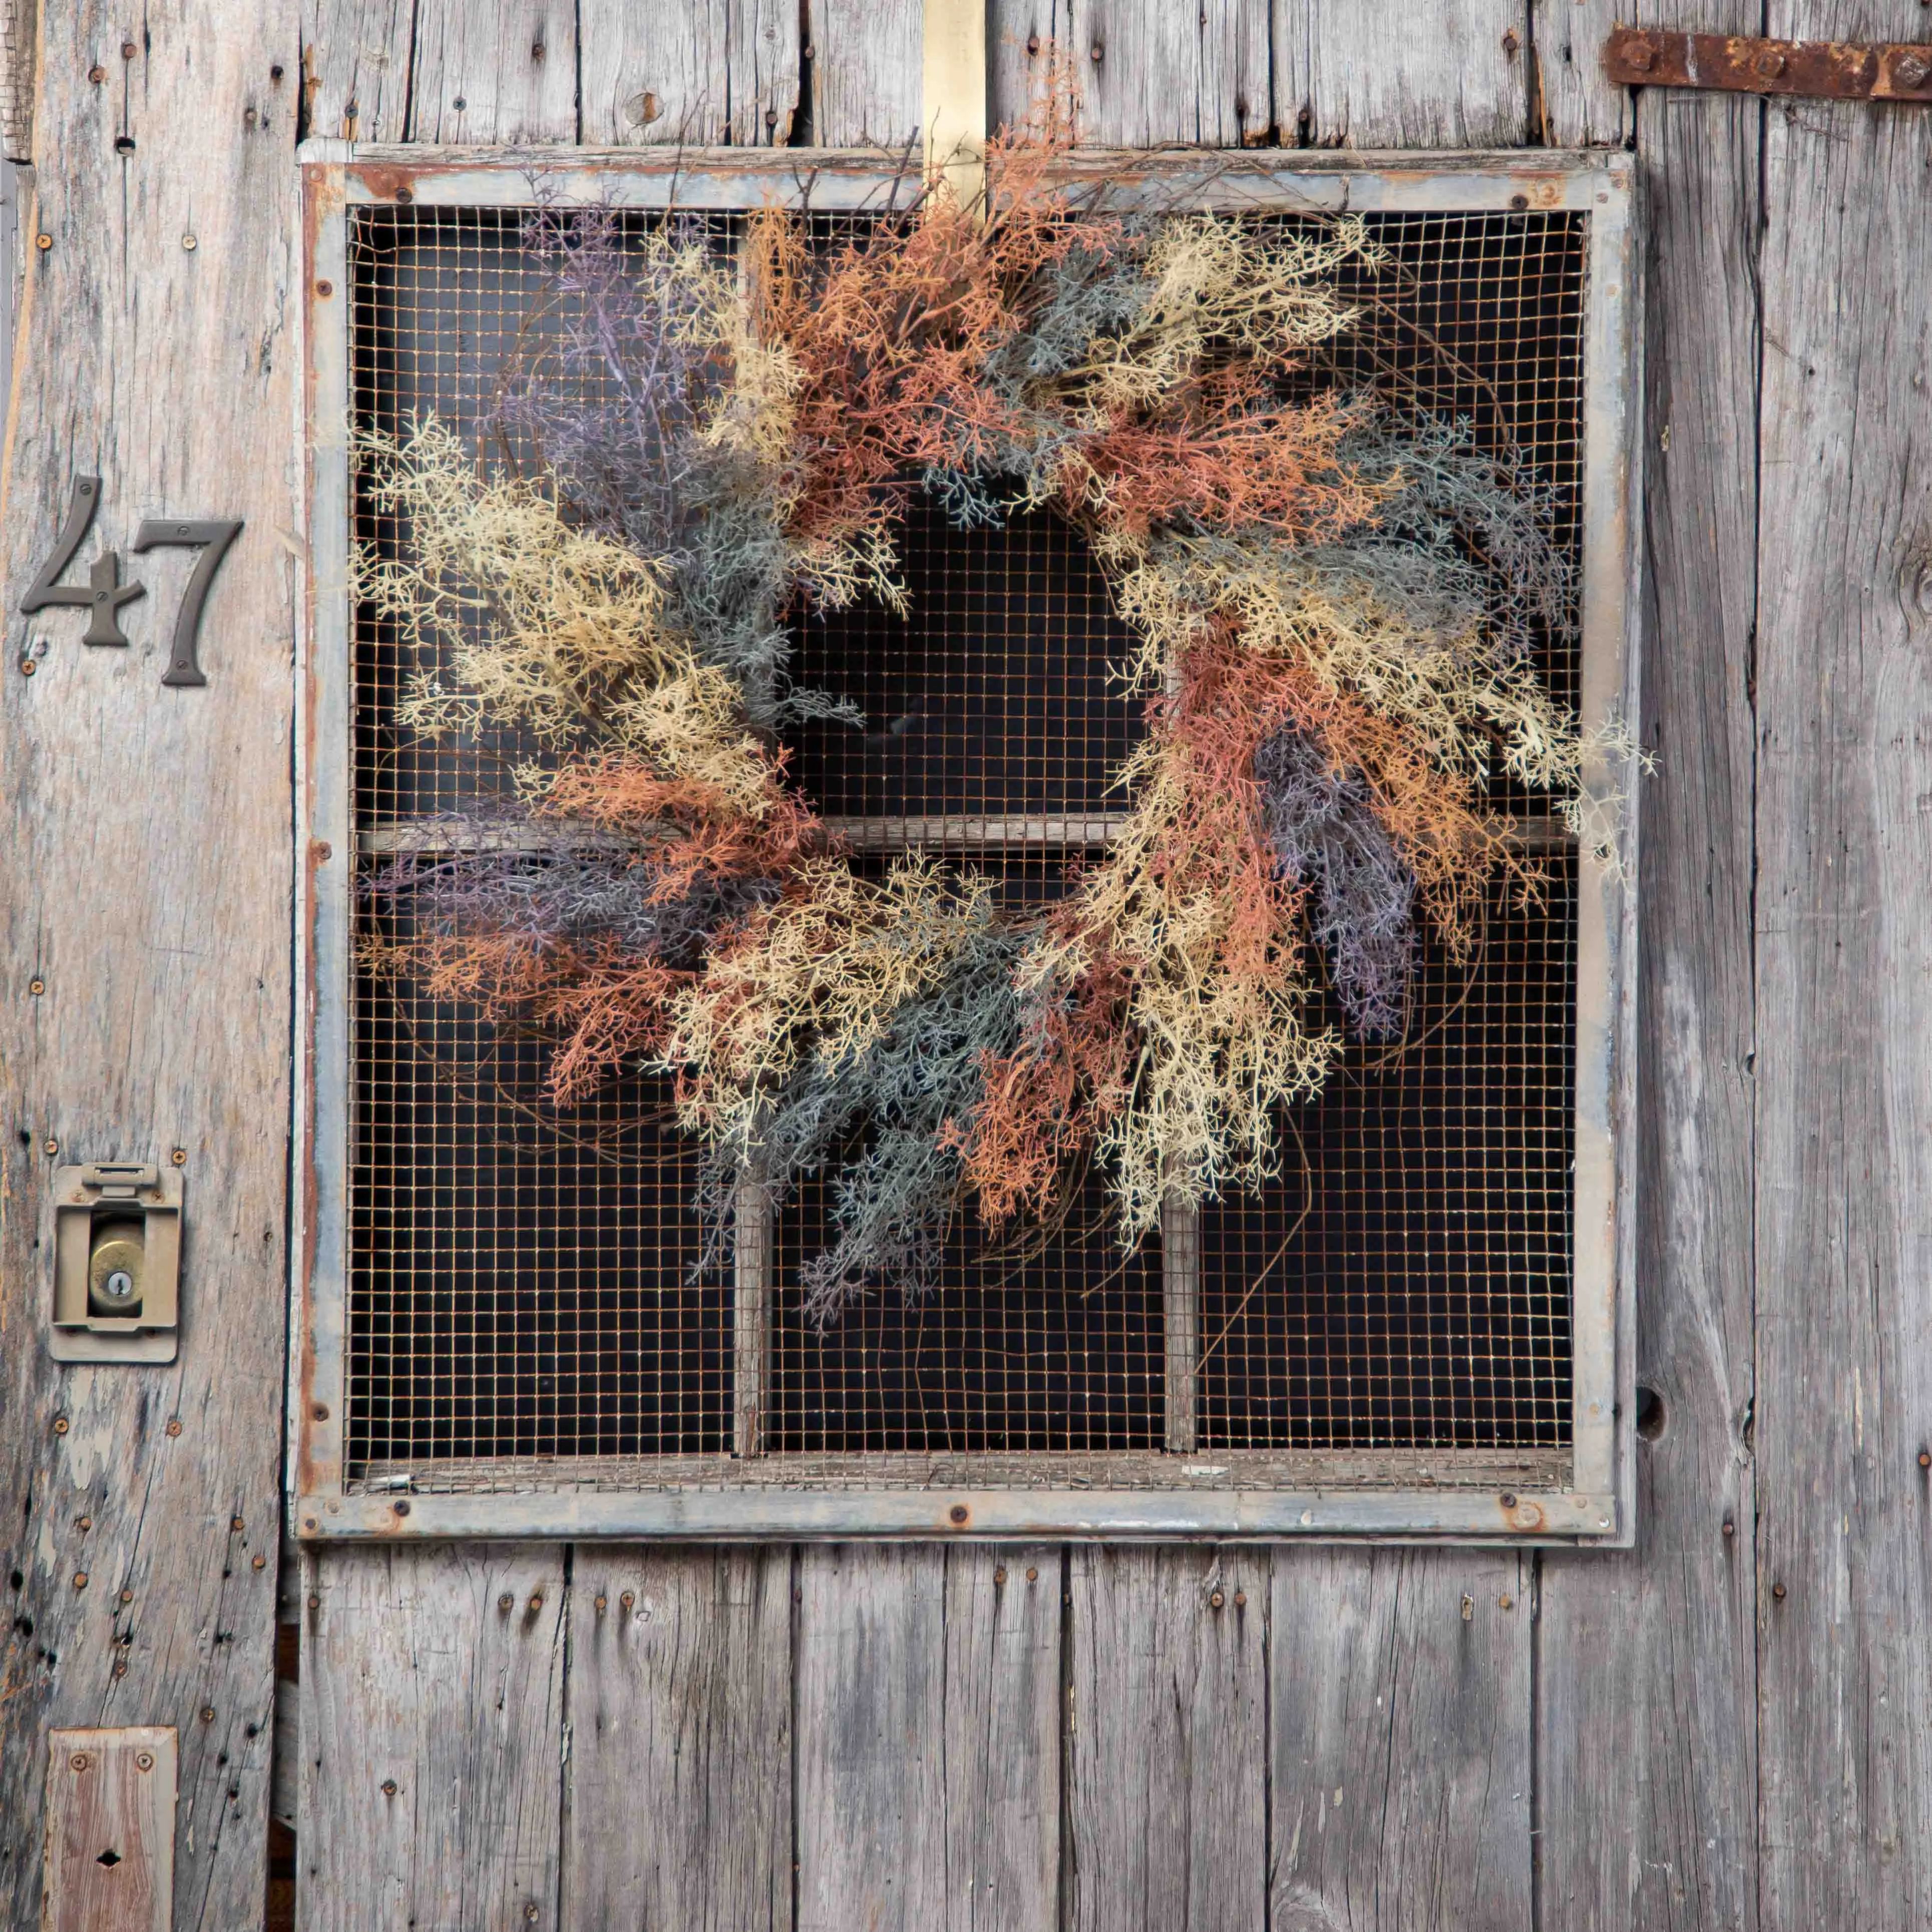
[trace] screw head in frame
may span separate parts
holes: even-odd
[[[52,1426],[53,1432],[58,1436],[64,1436],[69,1432],[70,1424],[68,1418],[62,1414],[54,1418]]]
[[[46,989],[44,980],[37,976],[30,980],[28,989],[31,995],[38,997],[44,994]]]
[[[165,1426],[164,1433],[170,1438],[178,1437],[182,1432],[182,1425],[178,1418],[170,1419]]]
[[[326,298],[332,296],[334,292],[332,281],[325,279],[317,280],[315,285],[315,292],[319,297]]]
[[[124,59],[131,59],[135,57],[138,50],[135,44],[130,40],[122,44],[121,49],[122,57]]]
[[[634,1592],[627,1591],[621,1594],[620,1599],[620,1609],[626,1613],[629,1612],[634,1605],[635,1599]]]
[[[181,238],[181,246],[184,251],[192,253],[198,248],[198,239],[193,233],[184,233]]]
[[[70,1769],[77,1773],[84,1772],[89,1768],[91,1761],[88,1754],[82,1752],[76,1752],[71,1756],[70,1761]]]
[[[500,1595],[497,1605],[500,1612],[507,1613],[513,1609],[514,1599],[512,1593],[504,1592]]]
[[[44,1142],[44,1153],[50,1156],[58,1154],[60,1144],[57,1138],[50,1136]]]
[[[214,1706],[203,1706],[200,1712],[200,1720],[206,1724],[214,1721],[216,1714]]]
[[[949,1519],[955,1526],[963,1526],[968,1520],[969,1513],[967,1506],[962,1504],[956,1504],[949,1510]]]
[[[43,252],[50,250],[53,244],[53,238],[50,233],[44,231],[36,234],[35,244],[38,249]]]
[[[399,1787],[396,1780],[391,1778],[384,1780],[380,1787],[383,1796],[392,1798],[398,1795]]]
[[[143,1750],[137,1754],[135,1760],[136,1768],[143,1772],[152,1771],[155,1760],[152,1753]]]
[[[329,1420],[331,1412],[327,1404],[317,1403],[313,1406],[311,1412],[312,1418],[318,1422]]]
[[[1225,1600],[1223,1592],[1217,1588],[1210,1593],[1208,1600],[1210,1608],[1218,1610],[1223,1606]]]
[[[1932,67],[1922,56],[1907,52],[1898,60],[1894,69],[1894,77],[1899,85],[1911,88],[1920,88],[1932,74]]]
[[[184,1148],[178,1147],[172,1150],[170,1156],[171,1163],[177,1167],[184,1166],[188,1159],[187,1150]]]
[[[72,1580],[74,1588],[77,1591],[83,1590],[88,1587],[89,1580],[88,1573],[83,1571],[76,1571]]]
[[[105,68],[97,64],[89,68],[87,77],[91,83],[98,86],[104,82],[107,75]]]

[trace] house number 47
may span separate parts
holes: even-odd
[[[20,611],[28,615],[52,606],[88,609],[91,618],[82,640],[87,644],[125,646],[129,642],[118,624],[121,607],[146,595],[146,586],[137,582],[120,584],[118,554],[110,549],[92,566],[86,588],[58,583],[92,524],[101,490],[98,476],[77,478],[68,516],[53,548],[20,603]],[[244,526],[242,520],[161,519],[142,520],[131,548],[136,554],[163,548],[193,548],[203,550],[184,592],[176,622],[169,668],[160,680],[164,686],[204,686],[207,682],[197,661],[198,628],[207,593],[228,548]]]

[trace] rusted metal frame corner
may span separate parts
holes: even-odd
[[[340,1490],[344,1472],[350,1056],[351,911],[355,859],[349,761],[351,708],[348,329],[347,213],[341,155],[310,155],[302,169],[302,379],[297,424],[305,500],[304,542],[296,653],[296,1030],[290,1321],[294,1360],[289,1382],[289,1466],[292,1512],[297,1496]]]
[[[1932,105],[1932,44],[1893,43],[1868,44],[1796,40],[1618,27],[1605,40],[1601,63],[1606,77],[1614,84],[1732,92],[1811,98],[1864,100]]]

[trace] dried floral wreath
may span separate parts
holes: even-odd
[[[1295,395],[1290,379],[1311,346],[1352,326],[1336,271],[1378,260],[1365,227],[1076,209],[1046,185],[1046,148],[995,143],[983,205],[962,207],[945,190],[842,243],[814,244],[800,216],[759,214],[728,260],[701,229],[669,220],[640,235],[608,208],[539,210],[524,232],[561,296],[562,336],[506,379],[500,428],[535,464],[485,466],[436,420],[361,440],[358,488],[408,540],[359,556],[358,592],[437,672],[408,692],[399,722],[430,735],[511,726],[540,747],[511,798],[472,812],[440,850],[401,854],[369,886],[413,906],[415,938],[367,947],[381,969],[550,1033],[554,1096],[568,1104],[618,1070],[673,1075],[679,1124],[708,1149],[700,1196],[718,1260],[748,1186],[781,1202],[811,1174],[833,1180],[832,1238],[802,1270],[806,1306],[822,1322],[871,1286],[929,1286],[952,1220],[970,1200],[989,1228],[1050,1214],[1070,1168],[1092,1159],[1106,1172],[1127,1244],[1156,1226],[1162,1202],[1258,1183],[1275,1170],[1279,1109],[1318,1090],[1342,1042],[1319,1018],[1312,947],[1350,1030],[1370,1040],[1402,1030],[1424,923],[1465,955],[1493,874],[1535,875],[1485,800],[1496,772],[1552,794],[1582,836],[1583,737],[1537,676],[1532,644],[1571,626],[1574,586],[1550,491],[1470,431],[1365,393]],[[788,678],[790,616],[869,597],[903,610],[894,526],[920,490],[967,526],[1050,504],[1084,536],[1139,646],[1119,674],[1146,698],[1147,732],[1118,776],[1130,808],[1120,836],[1048,908],[1012,914],[977,873],[908,856],[877,880],[860,876],[787,778],[786,725],[840,707]]]

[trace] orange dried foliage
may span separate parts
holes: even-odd
[[[1000,1227],[1022,1212],[1043,1219],[1051,1208],[1057,1184],[1071,1160],[1090,1150],[1100,1126],[1126,1102],[1130,1048],[1122,1014],[1130,988],[1114,963],[1102,958],[1082,974],[1065,1004],[1048,1009],[1035,1040],[1011,1056],[981,1055],[986,1082],[981,1104],[968,1127],[950,1123],[941,1142],[962,1152],[967,1183],[976,1191],[981,1219],[990,1228]]]
[[[744,812],[719,788],[700,781],[662,778],[646,764],[624,756],[577,760],[563,767],[551,781],[542,804],[545,814],[578,820],[636,839],[639,863],[648,863],[656,872],[647,902],[663,904],[686,896],[700,877],[786,877],[806,859],[830,850],[833,842],[808,805],[782,785],[786,754],[781,751],[772,760],[762,812],[756,816]]]

